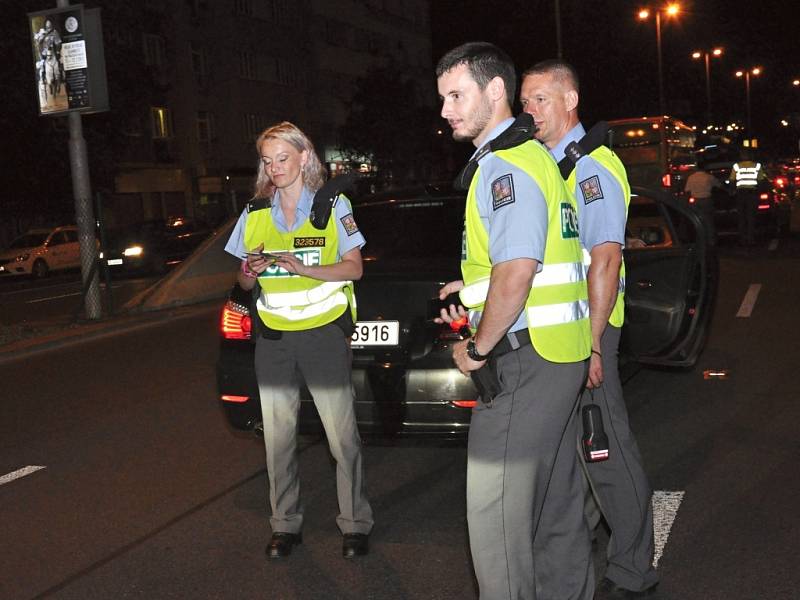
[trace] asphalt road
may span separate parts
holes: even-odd
[[[346,563],[340,555],[333,468],[322,439],[302,438],[301,469],[306,516],[303,545],[286,562],[269,562],[263,554],[268,535],[263,447],[257,439],[228,430],[216,401],[213,370],[216,353],[216,314],[211,311],[131,331],[87,340],[0,364],[0,599],[218,598],[325,599],[476,599],[466,540],[464,492],[465,449],[460,445],[366,443],[365,454],[368,487],[377,518],[369,557]],[[799,243],[794,239],[771,250],[723,247],[720,296],[708,345],[696,368],[686,371],[642,370],[624,386],[632,420],[654,489],[660,492],[660,599],[788,600],[800,597],[794,552],[800,532],[797,516],[800,400],[792,384],[797,359]],[[737,316],[745,297],[760,283],[750,317]],[[5,476],[27,467],[44,467],[12,480]],[[726,378],[703,379],[705,370],[726,371]]]

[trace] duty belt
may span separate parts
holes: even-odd
[[[531,344],[530,333],[528,329],[523,329],[513,332],[508,332],[495,346],[491,352],[491,354],[495,359],[510,352],[517,350],[523,346]]]

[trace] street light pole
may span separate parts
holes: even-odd
[[[747,129],[748,135],[751,135],[751,113],[750,90],[750,72],[749,70],[745,72],[746,101],[746,117]]]
[[[662,54],[661,31],[661,21],[660,17],[661,11],[657,10],[655,11],[657,43],[658,65],[659,106],[660,115],[666,115],[663,79],[663,63]]]
[[[710,125],[712,117],[711,116],[711,99],[710,76],[710,57],[708,52],[704,52],[705,66],[706,89],[707,109],[706,114],[707,120],[706,125]]]

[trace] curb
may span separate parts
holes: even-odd
[[[22,359],[38,353],[98,339],[105,336],[129,332],[158,325],[166,321],[173,321],[192,317],[209,312],[216,312],[220,310],[220,300],[195,305],[176,307],[149,312],[144,312],[114,317],[98,322],[86,322],[65,325],[65,328],[42,336],[14,341],[0,347],[0,365]]]

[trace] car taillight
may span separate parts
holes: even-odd
[[[783,188],[786,186],[787,182],[786,178],[781,177],[777,177],[774,181],[775,186],[779,188]]]
[[[757,207],[758,210],[766,210],[770,209],[770,204],[759,204]]]
[[[220,331],[224,339],[236,339],[241,340],[250,339],[251,335],[251,319],[248,308],[230,300],[225,303],[220,320]]]
[[[759,197],[760,200],[768,200],[769,198],[769,194],[767,193],[761,193]]]
[[[455,400],[450,402],[452,405],[459,408],[473,408],[477,405],[477,400]]]
[[[220,397],[222,401],[226,402],[237,403],[246,403],[250,399],[249,396],[225,395],[221,395]]]
[[[671,174],[669,173],[665,173],[662,177],[662,186],[666,188],[670,188],[671,186]]]

